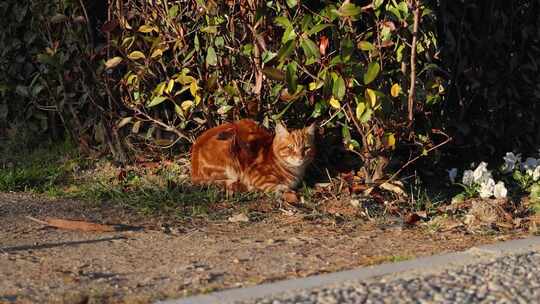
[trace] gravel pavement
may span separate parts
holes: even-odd
[[[540,252],[530,252],[525,254],[502,257],[490,262],[468,265],[436,274],[416,276],[407,275],[402,277],[396,276],[391,277],[387,276],[374,280],[359,282],[348,282],[343,284],[302,291],[292,294],[286,294],[278,297],[261,299],[241,303],[274,304],[303,303],[307,304],[318,303],[322,304],[345,303],[540,303]]]
[[[359,303],[540,303],[540,236],[476,247],[465,251],[420,258],[413,260],[362,268],[299,279],[289,280],[249,287],[230,290],[180,299],[159,302],[165,304],[202,304],[225,303],[248,304],[316,304]]]

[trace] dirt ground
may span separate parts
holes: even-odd
[[[146,303],[159,299],[180,297],[222,289],[246,286],[290,278],[302,277],[372,264],[397,261],[409,258],[465,249],[471,246],[493,242],[497,239],[519,237],[519,235],[478,236],[457,232],[430,233],[426,228],[406,228],[390,221],[360,221],[337,224],[325,221],[303,220],[284,213],[275,213],[258,222],[236,223],[221,221],[173,224],[170,229],[162,229],[163,218],[142,216],[111,206],[90,204],[72,200],[54,200],[28,194],[0,194],[0,303]],[[51,228],[29,220],[25,216],[81,219],[103,223],[120,223],[143,227],[139,230],[102,233],[70,231]]]

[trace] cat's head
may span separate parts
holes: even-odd
[[[315,132],[316,128],[314,123],[309,126],[302,129],[292,130],[289,131],[284,125],[278,122],[275,129],[276,134],[273,143],[274,153],[289,167],[300,168],[304,167],[314,159],[315,155]]]

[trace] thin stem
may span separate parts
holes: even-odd
[[[414,15],[413,34],[411,46],[411,57],[410,62],[411,66],[410,75],[410,85],[408,99],[408,114],[409,124],[412,124],[413,120],[414,108],[414,104],[416,89],[416,64],[417,42],[417,37],[419,24],[420,14],[420,5],[419,0],[413,0],[414,11]]]

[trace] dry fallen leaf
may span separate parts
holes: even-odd
[[[407,197],[407,193],[404,190],[403,184],[401,182],[397,181],[393,181],[389,182],[386,182],[381,184],[379,187],[382,189],[393,192],[398,195],[405,197]]]
[[[28,215],[27,218],[33,221],[40,223],[44,225],[53,227],[61,229],[73,230],[84,231],[109,232],[116,231],[115,227],[111,225],[98,224],[84,221],[78,221],[61,219],[53,218],[46,218],[45,220],[41,220],[34,218]]]
[[[351,192],[356,194],[364,191],[369,187],[366,184],[354,183],[351,186]]]
[[[230,217],[228,219],[229,222],[249,222],[249,218],[243,213],[239,213],[241,214],[237,214]]]
[[[410,213],[404,216],[404,222],[409,225],[413,225],[417,223],[421,218],[417,213]]]
[[[296,203],[300,200],[295,192],[284,192],[282,196],[282,198],[285,202],[290,203]]]

